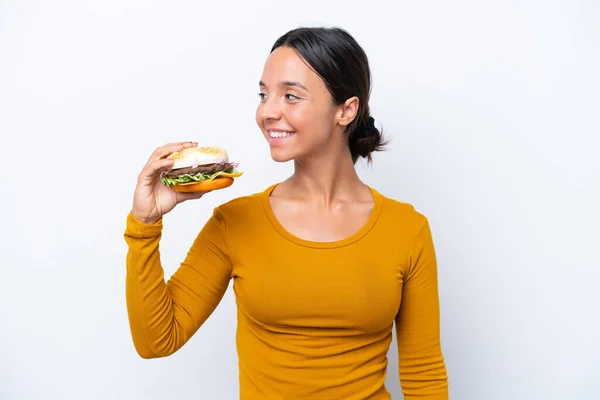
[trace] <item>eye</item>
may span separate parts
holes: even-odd
[[[258,95],[261,100],[264,100],[266,98],[266,94],[261,92],[259,92]]]
[[[286,94],[286,99],[291,100],[299,100],[300,98],[292,94]]]

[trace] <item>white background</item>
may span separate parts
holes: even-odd
[[[339,25],[349,30],[367,51],[375,78],[371,106],[377,122],[393,140],[388,152],[376,154],[373,166],[358,165],[362,178],[385,195],[410,203],[430,218],[439,259],[442,341],[450,379],[452,400],[592,400],[600,398],[600,233],[600,99],[600,5],[596,0],[526,1],[388,1],[216,2],[118,0],[70,1],[13,1],[0,1],[0,73],[1,193],[0,398],[8,400],[185,399],[236,399],[238,395],[234,298],[230,290],[212,317],[182,350],[167,359],[143,360],[136,355],[130,338],[124,295],[126,246],[122,236],[138,172],[154,148],[169,141],[190,140],[225,146],[246,174],[231,188],[182,205],[167,216],[161,249],[167,276],[175,270],[214,206],[232,198],[259,191],[289,175],[292,165],[274,163],[254,121],[258,83],[270,47],[281,34],[300,25]],[[387,384],[395,399],[401,398],[395,347],[391,349]]]

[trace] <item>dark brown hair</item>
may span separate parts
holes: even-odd
[[[281,46],[293,48],[312,68],[324,81],[336,105],[342,105],[349,97],[357,96],[359,100],[359,106],[357,116],[349,125],[346,132],[348,143],[354,164],[361,157],[367,158],[370,163],[372,152],[384,150],[386,143],[381,132],[372,125],[368,135],[361,135],[361,126],[368,125],[370,116],[369,101],[371,89],[371,77],[368,59],[363,49],[348,32],[340,28],[310,27],[302,27],[290,31],[279,38],[272,47],[271,52]]]

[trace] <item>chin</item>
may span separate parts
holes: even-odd
[[[270,153],[273,160],[280,163],[291,161],[295,159],[295,155],[291,152],[280,148],[271,148]]]

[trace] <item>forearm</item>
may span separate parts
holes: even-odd
[[[448,391],[448,379],[444,361],[441,356],[437,355],[429,359],[413,360],[416,362],[409,366],[410,362],[406,360],[404,367],[399,367],[405,371],[400,373],[400,379],[402,383],[402,388],[405,400],[448,400],[449,396]]]
[[[405,400],[448,400],[448,375],[440,343],[437,334],[422,335],[423,329],[416,329],[415,325],[410,326],[404,321],[397,329],[399,353],[399,373]],[[436,328],[432,327],[430,332],[437,332]],[[433,317],[424,315],[420,318],[431,318]]]
[[[173,310],[173,300],[164,278],[164,271],[160,261],[159,243],[161,236],[162,225],[160,221],[154,224],[145,224],[135,220],[130,214],[128,218],[128,228],[125,234],[126,241],[129,246],[126,261],[127,270],[126,287],[126,298],[129,321],[133,341],[136,349],[140,356],[146,358],[161,357],[173,353],[180,345],[178,338],[178,332],[174,325]]]

